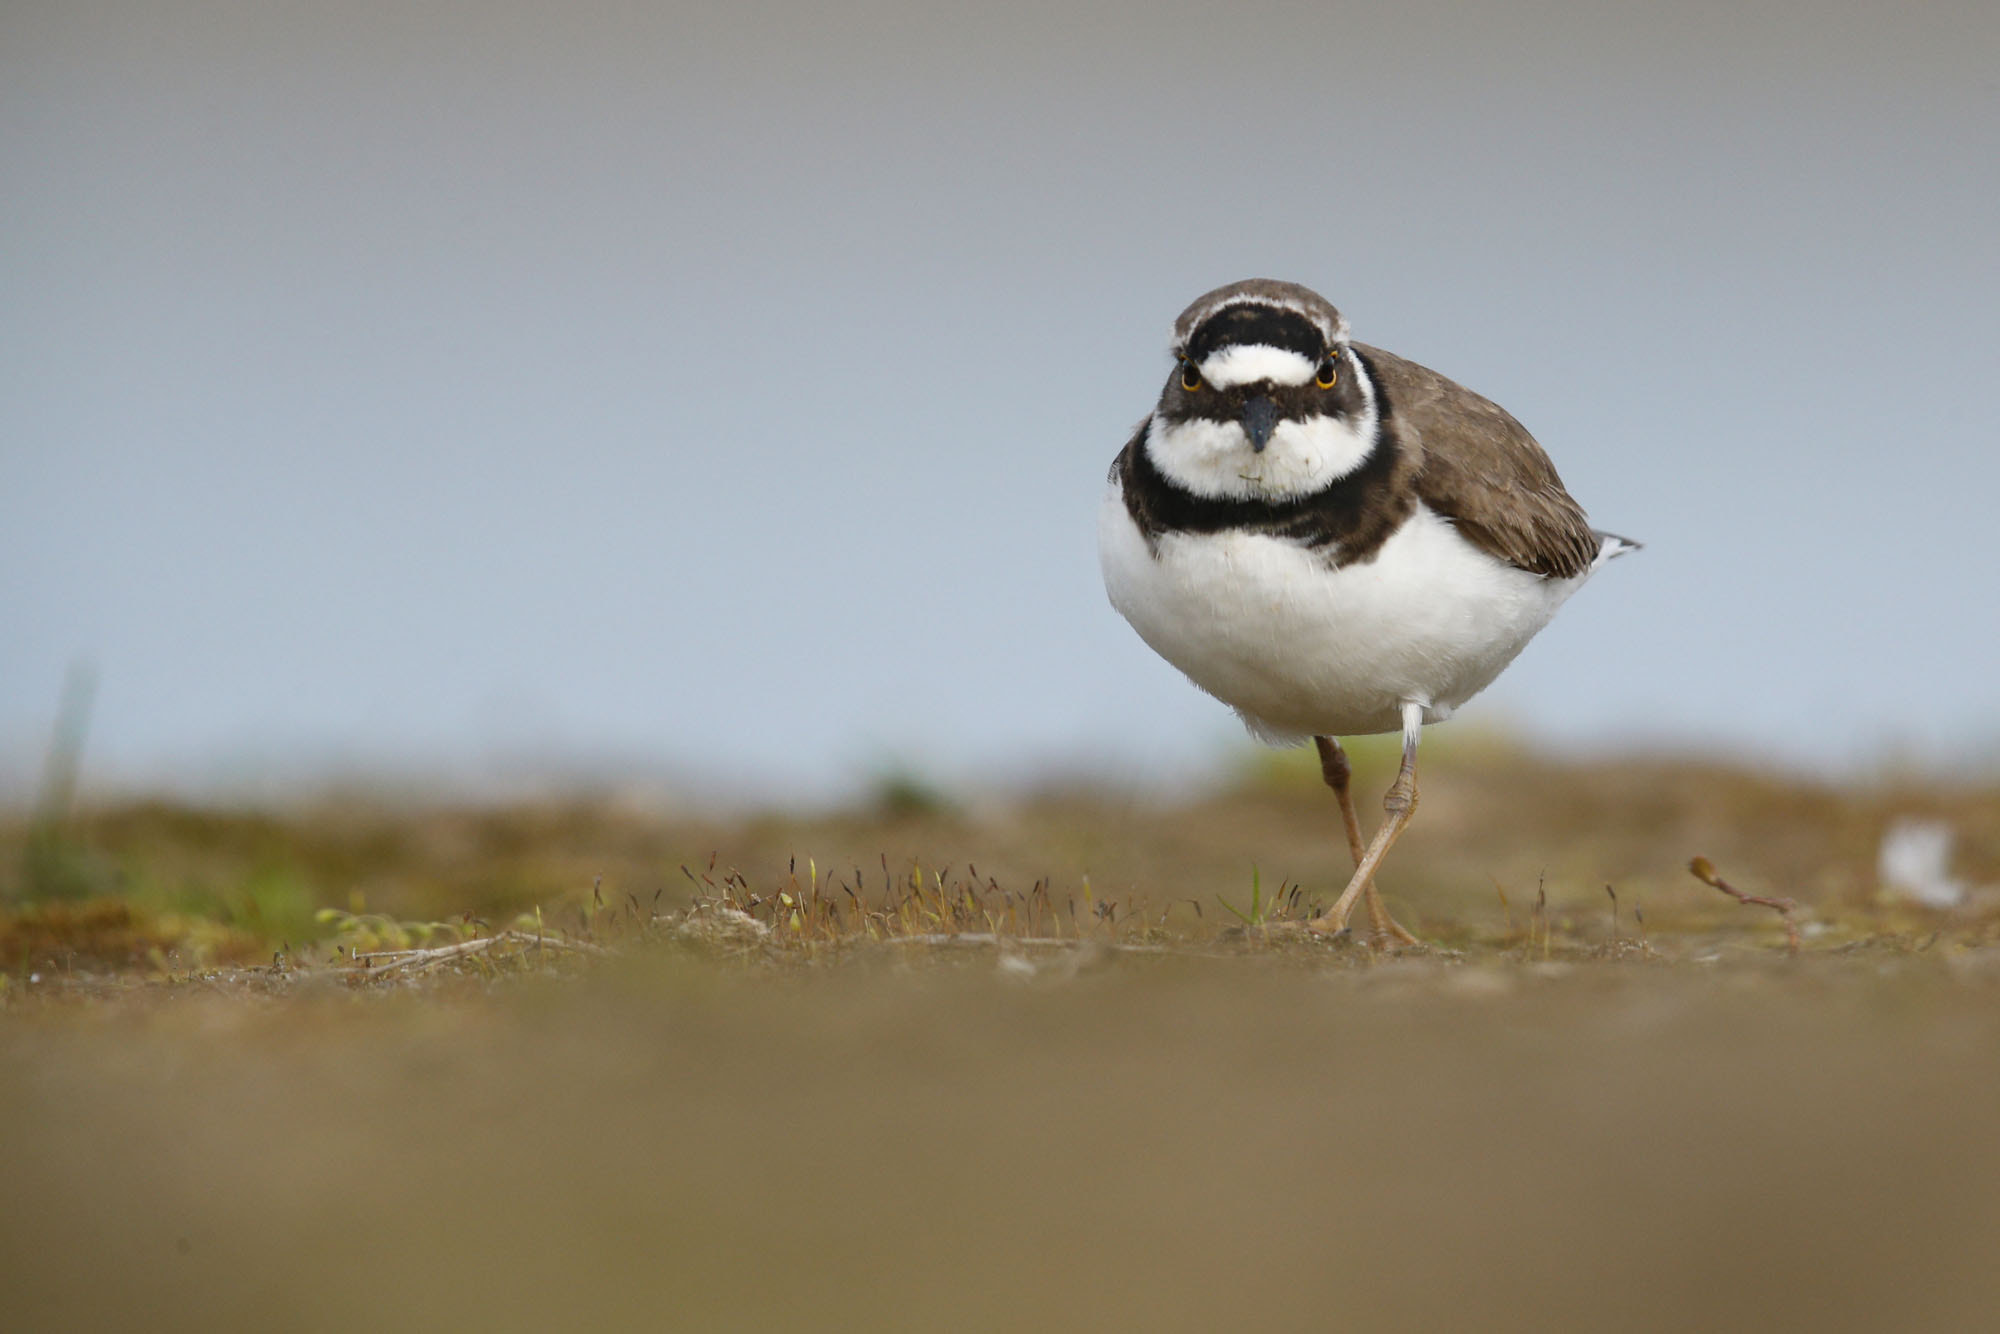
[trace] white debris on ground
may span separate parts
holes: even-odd
[[[1025,980],[1036,978],[1039,970],[1033,961],[1017,953],[1003,952],[998,957],[996,968],[1000,976],[1012,979]]]
[[[673,932],[679,940],[714,948],[750,948],[768,941],[772,933],[767,924],[735,908],[711,902],[699,902],[691,907]]]
[[[1967,885],[1949,875],[1949,865],[1955,836],[1952,828],[1946,821],[1905,816],[1892,822],[1883,834],[1878,856],[1878,875],[1883,891],[1938,908],[1948,908],[1960,905],[1967,896]]]

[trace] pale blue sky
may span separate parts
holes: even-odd
[[[1902,752],[1990,761],[2000,754],[1999,568],[1989,540],[2000,436],[1989,333],[2000,298],[2000,22],[1991,4],[1761,6],[1402,5],[1392,14],[1307,4],[1032,6],[955,13],[901,0],[857,6],[79,4],[15,0],[0,19],[0,771],[33,772],[70,662],[101,674],[88,764],[102,778],[184,785],[242,772],[475,767],[494,753],[614,761],[753,794],[819,794],[894,757],[957,780],[1084,764],[1126,780],[1188,771],[1234,743],[1233,719],[1150,655],[1103,601],[1092,527],[1107,462],[1159,389],[1169,320],[1206,287],[1253,274],[1306,281],[1343,307],[1359,336],[1430,364],[1507,405],[1537,433],[1596,522],[1649,544],[1602,574],[1466,716],[1508,719],[1550,745],[1662,742],[1817,766]]]

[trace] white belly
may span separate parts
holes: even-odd
[[[1331,570],[1322,555],[1287,540],[1243,533],[1163,534],[1154,554],[1133,522],[1114,482],[1100,515],[1100,557],[1109,598],[1147,643],[1200,687],[1236,709],[1253,732],[1270,741],[1395,731],[1404,701],[1424,705],[1426,722],[1441,720],[1491,682],[1586,578],[1547,580],[1488,556],[1464,540],[1448,521],[1421,506],[1368,562]]]

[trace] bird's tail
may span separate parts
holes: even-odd
[[[1600,540],[1600,546],[1590,568],[1594,571],[1613,559],[1626,553],[1642,549],[1642,543],[1600,530],[1593,530],[1593,534]]]

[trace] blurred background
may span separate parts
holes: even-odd
[[[16,796],[33,791],[65,693],[87,728],[85,787],[272,794],[340,777],[481,786],[591,776],[765,802],[819,802],[896,770],[967,786],[1059,771],[1145,787],[1198,776],[1239,743],[1233,719],[1151,655],[1103,600],[1093,529],[1107,463],[1159,390],[1171,317],[1205,288],[1255,274],[1305,281],[1342,306],[1360,337],[1428,363],[1503,403],[1536,432],[1598,524],[1648,543],[1585,591],[1469,714],[1572,754],[1657,746],[1824,774],[1893,760],[1991,771],[2000,752],[1999,567],[1984,539],[1999,475],[1988,336],[2000,294],[2000,11],[1988,3],[1605,6],[1561,3],[1332,5],[673,5],[92,3],[13,0],[0,27],[0,774]]]

